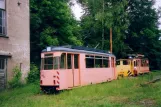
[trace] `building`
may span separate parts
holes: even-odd
[[[29,72],[30,62],[30,42],[29,44],[30,38],[29,39],[30,31],[29,19],[30,21],[29,14],[29,0],[0,0],[0,89],[2,89],[6,87],[7,83],[7,81],[11,79],[13,77],[13,73],[12,71],[15,66],[16,66],[20,67],[22,74],[22,81],[27,75],[28,70]]]

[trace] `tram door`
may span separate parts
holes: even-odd
[[[5,58],[1,58],[0,56],[0,90],[4,89],[6,84],[6,59]]]
[[[79,54],[73,54],[72,57],[72,61],[73,69],[72,67],[73,77],[73,86],[79,86],[80,82],[80,73],[79,69],[80,71],[79,66]]]
[[[67,54],[67,60],[68,74],[69,87],[79,86],[80,80],[79,64],[79,54]]]

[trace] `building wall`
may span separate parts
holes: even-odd
[[[21,68],[22,75],[22,79],[24,79],[27,75],[28,70],[29,72],[30,64],[30,42],[29,44],[30,39],[29,20],[29,0],[6,0],[6,22],[7,28],[6,37],[0,37],[0,53],[2,52],[7,54],[11,54],[11,57],[8,57],[7,64],[7,80],[9,80],[13,77],[13,73],[12,70],[16,65]]]

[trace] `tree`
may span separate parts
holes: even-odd
[[[109,50],[109,38],[110,28],[114,29],[113,30],[113,46],[114,54],[115,54],[119,57],[124,56],[126,51],[130,50],[129,49],[128,45],[124,43],[125,38],[125,31],[127,30],[128,26],[127,12],[126,12],[125,8],[127,5],[127,1],[125,0],[117,1],[119,0],[83,0],[85,1],[80,0],[80,3],[82,3],[84,7],[85,11],[85,13],[82,17],[81,23],[82,31],[84,39],[84,45],[91,47],[96,47],[102,49]]]
[[[126,37],[127,37],[125,42],[128,44],[129,44],[130,48],[132,48],[134,53],[141,53],[148,57],[150,61],[151,69],[156,69],[161,68],[159,65],[161,64],[160,55],[161,57],[161,45],[159,40],[158,40],[160,36],[160,32],[158,28],[158,15],[156,11],[153,7],[154,3],[154,0],[129,0],[127,10],[129,17],[129,21],[130,21],[127,34],[126,33]]]
[[[80,32],[80,26],[77,25],[79,25],[73,17],[71,13],[70,6],[69,8],[67,0],[31,0],[30,2],[31,8],[30,6],[31,14],[31,35],[30,39],[31,43],[31,61],[34,62],[39,63],[40,61],[40,56],[41,50],[47,46],[54,45],[68,45],[66,44],[75,45],[82,45],[81,36],[79,32]]]

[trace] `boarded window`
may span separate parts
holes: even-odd
[[[0,90],[3,90],[5,88],[6,84],[6,62],[8,60],[2,57],[2,59],[0,56]]]
[[[0,59],[0,69],[3,70],[5,66],[5,62],[4,59]]]

